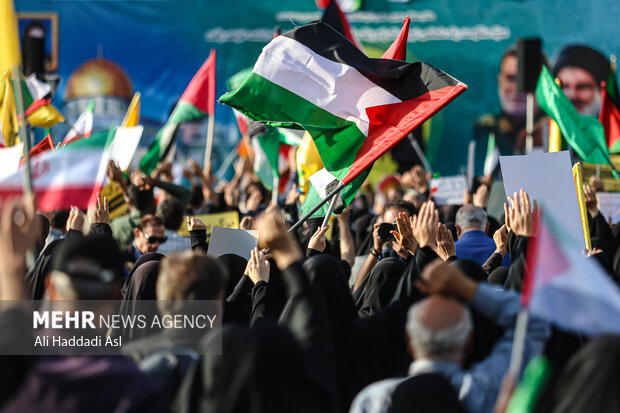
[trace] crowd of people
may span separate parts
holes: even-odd
[[[535,203],[524,190],[510,198],[501,216],[490,216],[486,210],[492,183],[481,178],[474,193],[465,195],[462,205],[436,206],[429,194],[429,175],[418,165],[395,177],[398,182],[383,193],[366,184],[355,200],[325,228],[320,217],[309,220],[295,232],[287,231],[298,218],[300,192],[294,184],[277,204],[252,171],[250,160],[238,161],[231,182],[216,182],[211,172],[190,161],[184,171],[192,189],[171,185],[171,164],[163,163],[149,176],[137,171],[125,174],[112,163],[108,167],[108,180],[118,182],[130,207],[129,214],[110,220],[108,199],[100,199],[85,212],[76,207],[51,214],[38,214],[33,196],[5,200],[0,209],[0,311],[0,408],[8,412],[45,411],[304,412],[503,412],[518,378],[508,374],[527,250],[534,233]],[[184,331],[153,333],[133,327],[109,333],[125,340],[119,354],[25,355],[20,347],[32,334],[28,300],[120,300],[120,307],[108,310],[125,315],[134,314],[138,301],[158,300],[161,313],[174,314],[177,301],[223,300],[221,328],[199,337]],[[618,339],[612,336],[591,339],[555,329],[545,321],[532,316],[528,324],[522,366],[542,353],[556,366],[533,411],[614,411],[620,400],[616,393]],[[258,247],[252,250],[249,261],[235,254],[208,257],[207,227],[195,214],[235,211],[242,217],[240,228],[258,231]],[[599,212],[595,195],[602,183],[595,179],[585,189],[593,247],[588,259],[597,260],[616,282],[620,273],[620,226],[611,227]],[[190,237],[177,234],[185,220]],[[26,264],[32,250],[35,262]]]

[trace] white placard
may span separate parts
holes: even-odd
[[[467,189],[467,181],[465,176],[455,176],[451,177],[443,177],[431,179],[430,184],[430,194],[436,205],[459,205],[463,204],[464,196]]]
[[[139,125],[138,126],[128,127],[117,127],[110,150],[110,160],[116,162],[121,170],[127,170],[130,166],[143,132],[143,126]]]
[[[598,201],[598,206],[600,213],[604,216],[606,221],[608,222],[611,220],[612,224],[620,223],[620,193],[599,192],[596,194]]]
[[[543,209],[543,213],[552,214],[556,222],[561,223],[572,235],[576,239],[583,240],[584,236],[570,158],[569,151],[561,151],[552,153],[534,154],[518,156],[501,156],[500,161],[506,195],[512,197],[514,193],[522,189],[528,192],[531,200],[536,200]]]
[[[23,144],[20,143],[12,146],[0,149],[0,178],[10,175],[17,171],[21,157],[23,149]]]
[[[227,254],[237,254],[249,261],[251,250],[257,246],[258,231],[226,228],[218,227],[213,227],[209,243],[207,254],[214,257],[218,257]]]

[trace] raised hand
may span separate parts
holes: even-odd
[[[436,242],[436,247],[435,251],[443,261],[447,260],[451,257],[456,255],[456,250],[454,240],[451,232],[445,225],[440,223],[438,227]]]
[[[279,269],[283,270],[295,262],[303,260],[303,255],[297,243],[289,232],[285,222],[285,218],[275,207],[271,207],[258,217],[256,221],[255,227],[258,231],[258,248],[269,249]]]
[[[508,232],[507,227],[508,226],[504,225],[497,230],[496,230],[493,236],[494,241],[496,246],[496,252],[498,252],[505,256],[507,251],[508,237]]]
[[[27,298],[24,284],[26,269],[26,254],[34,245],[40,234],[39,222],[35,217],[35,201],[33,196],[28,195],[23,198],[12,198],[0,203],[0,256],[2,260],[0,267],[0,300],[19,300]]]
[[[329,229],[330,225],[323,227],[318,227],[314,234],[312,236],[309,242],[308,247],[309,249],[313,249],[317,251],[323,252],[326,247],[326,241],[325,234]]]
[[[538,208],[537,203],[534,199],[534,208],[532,209],[529,196],[525,190],[521,189],[519,192],[515,192],[512,198],[508,197],[511,207],[507,211],[509,217],[510,215],[510,226],[515,235],[529,237],[533,236],[535,231],[534,224],[535,218],[538,213]],[[505,212],[507,208],[505,204]]]
[[[395,241],[405,250],[409,252],[410,254],[414,254],[418,244],[413,234],[412,224],[410,219],[408,219],[407,214],[403,212],[399,212],[396,221],[398,231],[391,231],[391,233],[394,237]]]
[[[249,216],[246,216],[241,220],[240,225],[240,229],[247,230],[253,230],[254,228],[255,221],[253,217]]]
[[[251,256],[249,260],[247,265],[245,274],[251,279],[254,284],[258,283],[260,281],[269,282],[270,266],[269,261],[267,260],[263,251],[257,248],[251,249]]]
[[[473,195],[473,204],[480,207],[485,208],[487,207],[489,197],[490,193],[489,188],[488,186],[483,184],[478,187],[476,191]]]
[[[414,237],[420,248],[428,246],[433,246],[436,240],[436,236],[439,222],[439,214],[432,201],[428,201],[423,203],[417,216],[411,217],[410,219]]]
[[[224,200],[227,205],[232,208],[238,207],[239,201],[239,189],[237,185],[231,184],[225,185],[224,194]]]
[[[102,201],[100,192],[97,197],[97,202],[95,205],[91,205],[88,210],[88,219],[91,224],[98,223],[103,223],[110,224],[110,218],[108,200],[105,196]]]
[[[588,185],[583,185],[586,208],[592,217],[594,217],[599,213],[598,205],[598,201],[596,195],[596,190],[592,186]]]
[[[187,223],[188,231],[199,230],[205,230],[205,232],[207,228],[206,224],[197,217],[189,217],[188,215],[187,219]]]
[[[67,231],[71,230],[75,230],[81,232],[83,231],[84,222],[85,220],[85,216],[83,212],[76,206],[71,206],[69,216],[66,223],[66,229]]]

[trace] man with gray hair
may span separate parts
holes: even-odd
[[[455,267],[436,261],[427,265],[418,284],[419,289],[430,296],[417,303],[409,310],[406,331],[408,346],[414,360],[409,368],[408,377],[389,379],[372,384],[360,392],[353,402],[350,413],[394,413],[402,411],[472,412],[479,413],[492,412],[502,380],[508,369],[510,362],[516,317],[520,309],[519,296],[515,292],[499,290],[484,283],[478,283],[468,278]],[[473,308],[503,328],[505,332],[487,357],[464,370],[462,364],[470,346],[473,327],[469,310],[462,302],[468,303]],[[523,354],[523,367],[534,356],[540,353],[550,332],[549,325],[540,319],[531,318],[528,325]]]
[[[472,204],[468,204],[463,206],[457,211],[455,223],[458,239],[455,243],[457,259],[471,259],[483,265],[494,252],[500,253],[503,257],[501,265],[506,266],[510,266],[510,257],[504,250],[496,249],[495,243],[486,233],[488,227],[487,212],[482,208]]]

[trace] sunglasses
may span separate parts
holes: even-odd
[[[150,244],[160,243],[161,244],[166,242],[167,241],[167,237],[158,237],[150,235],[144,232],[143,233],[144,237],[147,239],[147,243]]]

